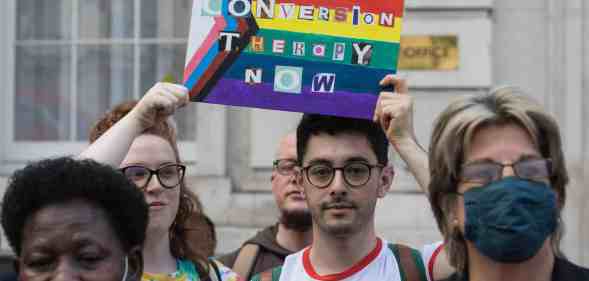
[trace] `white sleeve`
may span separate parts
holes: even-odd
[[[427,280],[429,281],[433,281],[433,270],[436,260],[437,257],[439,253],[443,247],[443,241],[439,241],[434,243],[424,245],[421,251],[421,253],[424,264],[426,270]]]

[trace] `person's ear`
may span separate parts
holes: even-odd
[[[382,168],[382,172],[380,174],[378,190],[377,194],[379,198],[382,198],[386,196],[386,195],[389,191],[391,187],[394,176],[394,171],[392,166],[386,166]]]
[[[131,248],[128,254],[128,272],[126,280],[122,281],[140,281],[143,273],[143,258],[142,251],[140,246],[135,246]]]

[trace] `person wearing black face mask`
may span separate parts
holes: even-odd
[[[485,95],[463,99],[450,104],[435,122],[430,145],[429,161],[431,180],[428,187],[431,205],[440,230],[443,234],[450,262],[458,271],[447,280],[493,281],[498,280],[589,280],[589,270],[573,264],[565,259],[559,248],[563,225],[560,217],[565,201],[565,187],[568,181],[558,126],[553,118],[535,102],[523,96],[517,88],[505,87]]]

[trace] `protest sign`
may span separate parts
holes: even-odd
[[[396,73],[403,11],[403,0],[200,0],[195,0],[193,6],[187,57],[184,74],[184,83],[190,90],[192,100],[211,103],[363,118],[371,118],[379,92],[378,82],[387,74]]]

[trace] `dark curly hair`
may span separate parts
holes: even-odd
[[[1,217],[2,226],[12,249],[16,254],[20,256],[23,231],[26,220],[39,210],[53,204],[66,203],[75,200],[81,199],[103,210],[110,224],[125,250],[129,251],[132,247],[144,244],[146,230],[148,222],[148,206],[143,197],[142,193],[124,175],[110,167],[91,160],[77,160],[67,157],[61,157],[32,163],[17,171],[10,177],[8,187],[3,198]]]
[[[191,260],[195,265],[200,276],[208,276],[208,259],[200,253],[194,251],[188,241],[193,238],[188,236],[186,230],[190,224],[189,219],[194,212],[202,213],[203,208],[198,196],[190,191],[183,180],[180,184],[180,192],[179,207],[174,221],[169,230],[170,238],[170,248],[172,254],[175,258],[179,258]],[[125,116],[137,105],[138,101],[134,100],[121,103],[117,105],[105,114],[91,129],[89,139],[90,143],[93,143],[117,122]],[[168,122],[160,122],[142,132],[144,134],[148,134],[161,137],[170,143],[175,155],[176,161],[181,164],[176,135],[176,130],[172,123]]]
[[[296,134],[297,138],[297,155],[298,161],[301,165],[306,152],[309,140],[312,135],[317,135],[321,133],[326,133],[330,135],[334,135],[344,133],[360,134],[366,137],[371,147],[377,158],[379,164],[388,165],[388,150],[389,144],[385,134],[379,125],[370,120],[331,116],[315,114],[304,114],[298,125]]]

